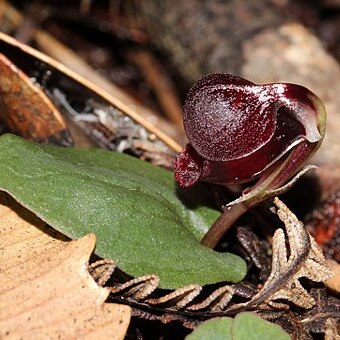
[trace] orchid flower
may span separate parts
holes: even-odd
[[[245,190],[240,198],[226,205],[224,212],[203,238],[202,243],[213,248],[233,222],[245,211],[267,198],[283,191],[285,185],[303,166],[319,147],[325,135],[326,112],[322,101],[313,93],[303,86],[289,83],[277,83],[258,85],[242,78],[227,74],[210,74],[201,79],[189,90],[184,107],[184,126],[189,142],[183,151],[177,155],[174,165],[176,179],[181,187],[188,188],[201,181],[225,185],[231,185],[257,181]]]

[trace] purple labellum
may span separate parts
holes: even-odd
[[[190,187],[198,181],[203,181],[220,184],[234,184],[248,182],[261,176],[260,183],[274,171],[291,155],[296,155],[297,159],[292,159],[293,165],[287,167],[289,174],[283,169],[276,177],[275,186],[281,185],[299,169],[307,158],[314,153],[322,141],[325,131],[325,111],[322,103],[318,97],[306,88],[299,85],[282,83],[258,85],[241,78],[226,74],[214,74],[203,77],[189,91],[184,108],[184,126],[189,142],[185,148],[177,157],[175,161],[175,178],[182,187]],[[293,149],[301,148],[294,154]]]

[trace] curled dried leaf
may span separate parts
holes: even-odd
[[[137,300],[142,300],[151,294],[158,286],[160,280],[158,276],[150,274],[152,275],[147,275],[135,278],[128,281],[122,284],[118,284],[110,288],[111,293],[115,294],[119,293],[121,295],[132,297]]]
[[[284,203],[277,198],[275,198],[274,202],[278,209],[277,213],[280,219],[284,222],[289,244],[289,253],[286,244],[285,236],[282,229],[278,229],[273,236],[273,246],[272,269],[269,278],[264,284],[261,290],[248,302],[242,305],[248,307],[258,305],[265,302],[274,305],[276,300],[284,300],[292,302],[296,305],[307,309],[312,307],[315,303],[314,299],[303,287],[299,281],[300,278],[305,277],[316,282],[323,282],[330,278],[333,274],[327,265],[322,252],[311,235],[306,230],[303,225]],[[236,306],[231,308],[233,310]]]

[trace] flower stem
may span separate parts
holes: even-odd
[[[210,248],[214,248],[226,232],[239,217],[249,209],[248,203],[244,202],[240,202],[226,207],[223,212],[214,223],[206,233],[201,241],[201,244],[209,247]]]

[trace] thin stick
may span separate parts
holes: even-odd
[[[145,50],[137,50],[130,52],[128,56],[130,61],[139,67],[145,78],[152,88],[156,95],[160,104],[168,118],[175,124],[177,128],[184,132],[182,117],[182,106],[179,99],[172,81],[166,73],[163,66],[157,58],[149,52]]]

